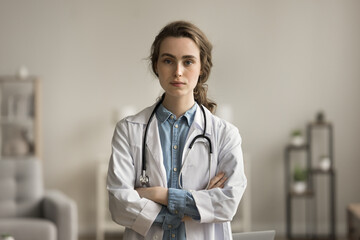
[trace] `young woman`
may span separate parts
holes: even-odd
[[[215,110],[216,104],[207,98],[207,88],[205,84],[209,76],[212,65],[211,54],[212,46],[202,31],[192,24],[184,21],[177,21],[169,24],[160,31],[152,45],[150,58],[153,70],[165,92],[157,103],[133,116],[126,117],[117,124],[112,141],[112,153],[109,165],[107,188],[109,192],[109,208],[114,221],[126,227],[124,239],[166,239],[211,240],[232,239],[230,223],[246,187],[246,179],[244,172],[241,145],[241,138],[236,127],[212,114]]]

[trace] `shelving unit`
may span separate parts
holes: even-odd
[[[333,151],[333,128],[331,123],[320,121],[307,124],[307,143],[299,146],[288,145],[285,149],[285,182],[286,204],[286,227],[287,239],[327,239],[336,240],[336,229],[335,222],[336,216],[335,187],[336,182],[335,175]],[[292,191],[292,175],[293,153],[303,153],[302,159],[296,160],[301,161],[308,174],[307,181],[307,187],[306,191],[300,194]],[[317,218],[317,211],[319,206],[324,204],[317,201],[320,194],[320,190],[324,190],[327,186],[329,195],[327,199],[328,209],[328,226],[327,233],[320,233],[317,227],[319,222]],[[300,204],[294,203],[295,199],[304,200],[305,206],[304,216],[305,222],[305,231],[300,234],[294,234],[293,227],[294,208]],[[320,159],[319,152],[326,155],[330,162],[328,169],[323,169],[319,167],[319,162],[314,159]],[[321,177],[327,177],[326,186],[318,187],[316,181]],[[322,133],[317,132],[319,129]],[[328,141],[324,140],[325,137]]]
[[[41,159],[41,145],[40,110],[40,82],[38,78],[32,76],[21,79],[15,76],[0,76],[0,161],[2,158],[13,159],[31,156],[32,158],[34,156]]]

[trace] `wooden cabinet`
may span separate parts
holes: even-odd
[[[40,113],[40,82],[38,78],[31,76],[24,79],[20,79],[15,76],[0,76],[0,159],[6,158],[9,159],[13,158],[36,157],[41,159],[41,136]]]

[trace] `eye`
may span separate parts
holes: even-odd
[[[162,61],[166,64],[171,64],[172,62],[173,61],[169,59],[165,59]]]
[[[189,66],[193,64],[194,62],[191,60],[187,60],[184,62],[185,66]]]

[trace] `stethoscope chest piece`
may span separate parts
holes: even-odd
[[[140,176],[139,180],[141,184],[143,187],[148,186],[149,186],[149,178],[146,174],[146,172],[147,171],[143,170],[141,175]]]

